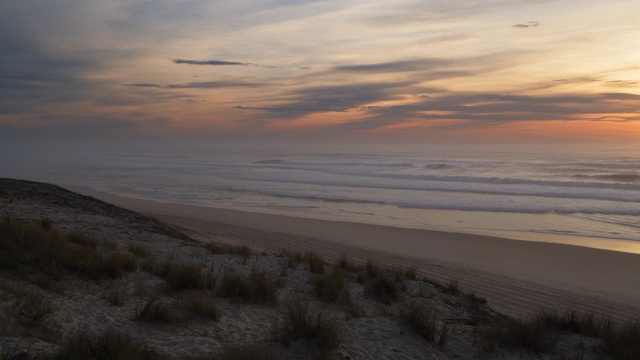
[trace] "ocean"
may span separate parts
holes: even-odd
[[[154,146],[93,148],[82,151],[63,146],[53,146],[46,151],[18,146],[0,156],[0,176],[83,186],[122,196],[175,203],[335,220],[508,236],[528,240],[572,239],[573,243],[587,243],[589,239],[640,241],[640,145],[482,145],[454,144],[303,147],[256,147],[252,149],[203,145],[195,146]]]

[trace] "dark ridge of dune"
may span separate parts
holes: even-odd
[[[120,220],[125,220],[135,229],[148,231],[187,241],[196,241],[191,238],[180,231],[157,220],[123,208],[115,206],[100,200],[87,196],[75,193],[58,186],[46,183],[15,179],[0,178],[0,193],[5,193],[6,196],[21,199],[31,199],[59,207],[82,212],[88,214],[92,214],[105,216]]]

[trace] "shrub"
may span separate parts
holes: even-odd
[[[136,244],[133,244],[129,245],[129,251],[135,255],[142,258],[146,258],[150,256],[150,254],[149,250],[145,247],[141,245]]]
[[[308,252],[304,254],[303,260],[307,263],[309,271],[313,273],[322,274],[324,271],[324,261],[321,257],[316,254]]]
[[[223,245],[213,242],[208,242],[203,246],[213,254],[226,254],[227,252],[227,247]]]
[[[343,272],[339,269],[336,268],[329,274],[316,275],[311,278],[311,283],[316,295],[326,302],[333,303],[338,302],[341,293],[345,291],[346,285]]]
[[[172,259],[168,259],[160,263],[151,258],[141,263],[142,269],[165,279],[170,291],[202,289],[213,289],[215,286],[215,278],[212,272],[204,273],[201,267],[197,266],[185,265],[175,263]]]
[[[132,256],[128,254],[115,253],[111,253],[107,258],[102,261],[102,270],[104,274],[111,278],[117,278],[121,277],[127,271],[135,271],[137,268],[137,263],[136,259]]]
[[[459,286],[457,281],[450,281],[446,287],[442,289],[443,292],[450,295],[457,296],[460,294]]]
[[[293,341],[300,339],[305,339],[314,342],[319,350],[324,353],[332,350],[338,347],[341,342],[341,334],[336,323],[320,311],[311,311],[309,307],[309,302],[305,299],[297,298],[285,305],[284,309],[282,322],[277,324],[276,329],[274,329],[274,340],[280,341],[284,345],[288,346]]]
[[[73,235],[62,235],[55,231],[45,231],[41,227],[25,225],[19,222],[8,220],[0,223],[0,268],[12,268],[20,265],[32,268],[37,271],[48,271],[53,272],[58,269],[65,269],[96,280],[106,277],[116,278],[122,275],[124,271],[135,271],[135,259],[119,254],[113,254],[105,259],[93,246],[95,241],[83,236]]]
[[[274,360],[278,359],[277,355],[273,349],[268,347],[256,345],[248,344],[242,344],[244,345],[225,346],[222,353],[219,358],[221,360]]]
[[[172,322],[176,320],[171,311],[169,304],[164,300],[158,297],[155,297],[150,300],[147,303],[144,307],[140,312],[136,314],[136,320],[144,322]]]
[[[277,302],[277,283],[264,272],[259,272],[254,269],[248,276],[239,274],[234,271],[226,271],[223,276],[218,293],[222,297],[234,298],[238,300],[242,300],[249,303],[275,305]]]
[[[230,298],[247,299],[251,297],[251,291],[250,286],[246,277],[234,271],[228,270],[223,275],[221,282],[220,287],[218,291],[219,296]]]
[[[98,336],[86,334],[81,334],[68,340],[64,348],[58,355],[53,357],[54,360],[113,360],[117,359],[136,360],[146,360],[159,358],[159,355],[153,351],[145,344],[124,333],[113,330],[108,330]]]
[[[3,290],[8,292],[12,297],[11,306],[20,316],[20,322],[27,327],[32,327],[37,325],[53,314],[56,311],[54,305],[51,299],[47,296],[42,295],[41,293],[25,289],[20,289],[12,287],[3,287]]]
[[[404,276],[409,280],[417,280],[417,271],[415,267],[408,267],[410,268],[406,268],[404,272]]]
[[[383,302],[388,304],[395,300],[399,297],[399,291],[397,283],[383,273],[379,272],[378,275],[368,281],[365,286],[365,294],[373,297]]]
[[[401,315],[404,318],[405,322],[421,336],[430,342],[434,342],[436,333],[436,317],[434,312],[428,309],[423,305],[417,302],[407,302],[402,310]],[[443,339],[441,335],[441,340]]]
[[[522,320],[520,319],[508,318],[497,325],[489,328],[480,333],[483,339],[485,350],[494,350],[497,346],[518,347],[524,348],[539,353],[546,351],[552,350],[555,346],[556,339],[553,332],[548,328],[544,316],[539,315],[528,319]]]
[[[40,228],[46,232],[50,231],[52,228],[52,223],[50,219],[46,218],[42,218],[39,222],[39,224]]]
[[[215,300],[209,299],[204,298],[195,293],[190,293],[183,301],[183,307],[189,310],[193,313],[199,316],[215,321],[219,320],[221,313],[216,304]]]
[[[72,243],[80,245],[87,248],[93,249],[97,249],[98,244],[97,240],[88,236],[76,233],[68,233],[66,236],[67,240]]]
[[[368,260],[365,266],[366,274],[368,278],[372,278],[376,277],[380,275],[382,271],[381,272],[380,266],[374,263],[370,260]]]
[[[627,360],[640,359],[640,342],[637,340],[640,339],[640,322],[637,321],[610,327],[609,329],[603,328],[604,350],[616,359]]]
[[[253,269],[249,277],[250,281],[251,288],[253,292],[252,301],[258,304],[264,304],[273,305],[277,304],[277,283],[270,277],[264,272],[259,272]]]
[[[103,240],[101,243],[101,244],[104,249],[114,251],[118,249],[118,245],[117,242],[109,240]]]
[[[203,288],[203,275],[202,268],[198,266],[180,265],[171,262],[166,271],[166,280],[168,285],[171,290],[175,291],[189,289],[198,289]]]
[[[224,244],[220,244],[213,242],[208,242],[203,246],[213,254],[237,254],[242,256],[243,260],[243,265],[253,254],[251,248],[245,245],[236,246]]]
[[[360,265],[357,265],[350,261],[347,255],[343,253],[340,257],[337,262],[336,267],[343,270],[351,272],[361,270],[364,268]]]
[[[232,253],[238,254],[242,256],[243,260],[243,265],[253,254],[252,249],[245,245],[241,245],[243,246],[234,246],[230,247]]]
[[[104,298],[110,303],[115,306],[123,306],[124,304],[125,295],[126,295],[125,289],[119,286],[114,286],[109,289],[105,290]]]

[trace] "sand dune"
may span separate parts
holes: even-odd
[[[107,203],[47,184],[0,179],[0,215],[5,217],[0,226],[0,358],[48,359],[85,358],[99,353],[102,359],[168,359],[183,360],[239,358],[260,359],[567,359],[611,359],[601,339],[577,333],[571,325],[525,336],[513,344],[515,321],[493,310],[497,308],[520,316],[546,305],[557,310],[573,303],[622,319],[637,318],[637,304],[629,304],[635,292],[616,288],[634,283],[626,277],[616,284],[603,284],[607,277],[596,278],[592,287],[579,289],[590,282],[577,277],[588,269],[559,274],[567,265],[551,266],[539,275],[535,270],[546,249],[556,249],[550,256],[578,256],[570,261],[593,261],[593,255],[633,271],[626,254],[585,251],[580,248],[516,242],[504,239],[293,218],[130,200],[95,194]],[[171,225],[109,203],[152,214],[177,225]],[[640,351],[634,341],[615,348],[633,351],[630,360]],[[368,259],[388,266],[357,266],[354,262]],[[610,299],[611,294],[598,294],[597,289],[610,289],[625,299]],[[319,252],[326,260],[298,253],[294,250]],[[254,251],[240,247],[224,247],[223,243],[252,245]],[[440,283],[454,278],[460,282],[462,293],[451,283]],[[333,261],[347,253],[351,264]],[[413,266],[429,279],[405,271]],[[530,260],[521,252],[532,246]],[[604,274],[618,276],[614,266]],[[565,284],[575,278],[578,285]],[[542,339],[531,346],[530,339]]]

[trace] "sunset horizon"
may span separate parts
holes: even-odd
[[[243,141],[307,141],[470,142],[636,142],[640,135],[640,27],[635,19],[640,7],[635,1],[511,1],[468,2],[406,1],[392,4],[382,1],[271,1],[223,3],[204,1],[136,1],[90,2],[70,1],[5,1],[0,4],[2,56],[0,60],[1,97],[0,134],[7,138],[36,138],[40,135],[68,140],[97,136],[104,140],[122,137],[150,139],[167,137]]]

